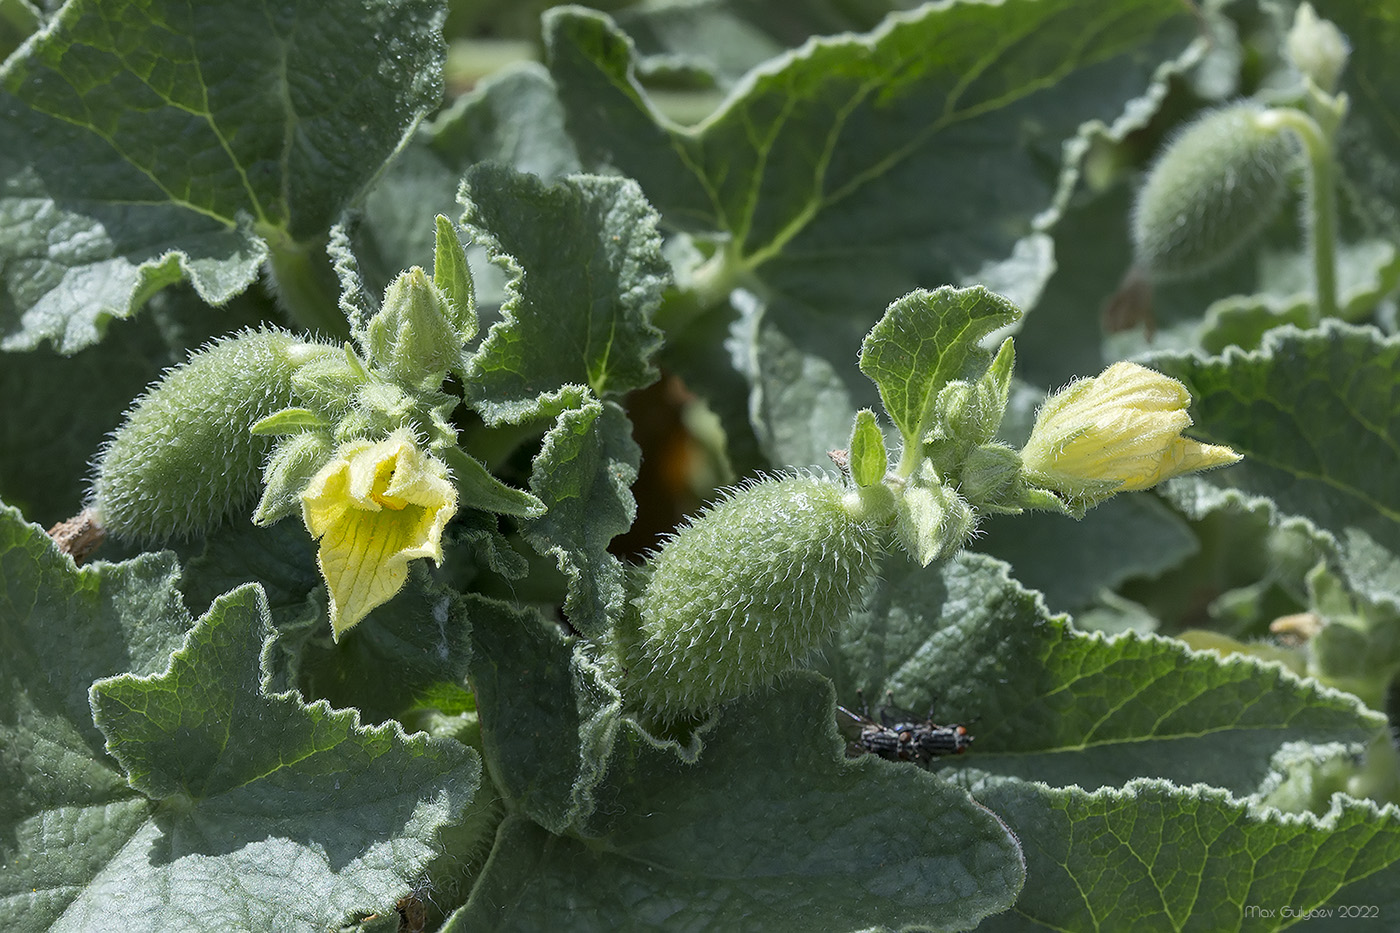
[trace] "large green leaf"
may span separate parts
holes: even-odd
[[[1050,617],[1038,597],[1008,578],[1006,565],[983,555],[968,554],[926,570],[898,557],[888,559],[863,611],[852,615],[826,665],[844,702],[853,702],[859,689],[872,701],[892,690],[896,701],[922,715],[932,703],[936,720],[974,721],[975,745],[957,764],[1057,785],[1114,786],[1140,776],[1167,778],[1181,783],[1206,782],[1244,794],[1254,791],[1271,769],[1271,759],[1285,741],[1368,743],[1383,727],[1383,718],[1367,711],[1355,698],[1251,659],[1194,652],[1175,640],[1127,633],[1112,637],[1076,631],[1062,618]]]
[[[30,348],[47,339],[67,354],[99,340],[108,318],[129,316],[154,291],[185,276],[208,303],[220,304],[249,285],[271,250],[292,253],[319,237],[376,174],[420,116],[441,98],[441,0],[386,0],[310,5],[274,0],[251,9],[239,0],[214,0],[193,5],[165,0],[72,0],[36,40],[8,60],[0,74],[0,179],[0,328],[6,348]]]
[[[754,71],[715,114],[694,128],[677,127],[658,115],[632,77],[632,46],[603,16],[574,9],[553,10],[546,20],[549,63],[585,161],[611,164],[637,179],[669,225],[715,241],[723,259],[719,276],[759,294],[762,311],[745,346],[756,427],[771,457],[802,464],[843,438],[825,438],[825,421],[798,428],[796,437],[773,437],[774,429],[839,405],[844,419],[874,399],[848,369],[849,354],[886,304],[916,287],[981,280],[1028,306],[1052,268],[1047,241],[1035,228],[1052,220],[1080,149],[1062,150],[1086,121],[1133,124],[1149,110],[1142,102],[1161,93],[1160,71],[1171,67],[1195,32],[1188,10],[1170,0],[1098,0],[1072,4],[1008,0],[1000,3],[931,5],[889,18],[873,34],[816,40]]]
[[[88,856],[86,832],[67,840],[67,859],[89,867],[87,884],[68,891],[69,902],[52,930],[89,929],[94,925],[140,928],[171,925],[203,930],[271,929],[321,931],[355,915],[391,909],[434,854],[439,829],[457,820],[477,789],[481,769],[475,753],[453,741],[405,735],[398,723],[365,727],[354,710],[334,710],[323,701],[307,705],[297,694],[269,692],[267,661],[274,640],[261,590],[250,585],[220,598],[193,628],[162,674],[125,674],[96,682],[91,691],[93,717],[132,787],[148,798],[146,818],[128,826],[120,848],[97,859]]]
[[[502,321],[494,325],[470,361],[465,378],[468,396],[491,422],[518,420],[535,407],[540,396],[569,384],[587,385],[599,397],[617,396],[652,383],[658,374],[651,361],[663,336],[650,322],[668,278],[655,213],[633,181],[611,177],[571,176],[554,185],[493,163],[469,169],[460,196],[467,209],[464,221],[474,237],[510,275]]]
[[[1078,521],[1062,515],[1035,512],[1016,515],[991,515],[979,527],[976,549],[1010,563],[1014,577],[1025,586],[1040,590],[1049,606],[1056,611],[1074,612],[1090,604],[1103,589],[1115,589],[1128,579],[1154,576],[1179,564],[1198,550],[1199,544],[1186,522],[1152,495],[1120,495],[1097,506]]]
[[[151,804],[128,786],[123,775],[103,753],[104,737],[93,725],[87,690],[96,679],[129,670],[144,674],[159,672],[191,623],[175,585],[180,572],[169,555],[146,555],[122,564],[98,563],[79,570],[37,526],[26,524],[15,509],[0,505],[0,782],[6,790],[0,797],[0,926],[17,932],[50,930],[92,883],[104,865],[116,858],[153,812]]]
[[[809,673],[787,677],[774,690],[733,702],[703,732],[697,760],[686,761],[673,744],[655,744],[633,722],[622,723],[598,806],[581,839],[551,835],[522,817],[508,818],[497,838],[497,847],[467,905],[444,931],[569,929],[582,931],[703,929],[749,931],[785,929],[856,930],[878,926],[935,930],[971,929],[984,916],[1009,906],[1023,882],[1019,847],[993,814],[971,802],[961,790],[920,769],[870,758],[847,762],[835,731],[830,687]]]
[[[1285,327],[1269,332],[1258,351],[1205,358],[1186,353],[1154,355],[1151,364],[1185,382],[1193,398],[1194,434],[1208,442],[1228,444],[1245,456],[1242,464],[1169,484],[1168,493],[1188,514],[1199,515],[1231,503],[1253,503],[1271,508],[1277,519],[1304,518],[1331,538],[1347,582],[1369,600],[1394,603],[1400,588],[1400,488],[1392,471],[1400,451],[1400,339],[1382,337],[1377,330],[1332,322],[1310,332]]]
[[[617,22],[637,44],[644,73],[665,73],[667,69],[703,70],[706,77],[723,87],[732,87],[747,71],[801,43],[812,36],[868,31],[876,27],[887,13],[919,5],[916,0],[864,0],[855,4],[817,0],[797,0],[780,4],[757,4],[736,0],[693,0],[683,3],[633,5],[615,13]]]
[[[993,782],[974,791],[977,798],[1004,818],[1025,846],[1028,882],[1012,914],[994,918],[985,928],[994,933],[1025,930],[1158,931],[1278,930],[1296,924],[1307,911],[1318,910],[1324,929],[1351,929],[1361,917],[1382,921],[1400,907],[1400,810],[1338,795],[1325,815],[1297,817],[1235,799],[1221,790],[1144,780],[1092,792],[1019,781]],[[1363,910],[1346,915],[1341,908],[1361,906]]]
[[[318,589],[312,603],[315,612],[304,612],[294,632],[301,644],[283,649],[296,654],[290,662],[298,683],[309,695],[343,708],[356,707],[366,721],[381,722],[423,707],[459,709],[470,707],[471,698],[464,685],[470,653],[471,621],[461,594],[436,582],[422,561],[412,567],[405,588],[389,602],[375,609],[355,628],[354,635],[333,643],[329,615],[323,590]]]

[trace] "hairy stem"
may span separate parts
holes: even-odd
[[[1308,114],[1290,107],[1279,107],[1267,111],[1262,118],[1270,125],[1293,132],[1302,142],[1308,166],[1308,194],[1305,215],[1313,261],[1315,296],[1314,322],[1323,318],[1339,316],[1336,275],[1336,211],[1332,135]]]

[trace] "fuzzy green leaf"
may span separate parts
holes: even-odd
[[[1313,332],[1284,327],[1269,333],[1258,351],[1203,358],[1188,354],[1155,355],[1150,364],[1183,381],[1192,394],[1193,434],[1206,442],[1227,444],[1244,455],[1242,464],[1170,484],[1167,492],[1190,514],[1198,515],[1228,502],[1269,500],[1278,518],[1302,517],[1330,537],[1341,558],[1341,569],[1351,585],[1368,599],[1393,603],[1400,588],[1400,487],[1390,466],[1400,460],[1400,387],[1394,376],[1400,369],[1400,339],[1382,337],[1376,330],[1329,322]]]
[[[924,571],[895,557],[888,560],[863,612],[854,615],[829,666],[840,696],[852,701],[858,688],[874,698],[891,689],[898,704],[922,713],[936,699],[935,717],[941,721],[976,721],[976,745],[956,762],[990,772],[1085,788],[1121,784],[1138,776],[1161,777],[1185,784],[1203,782],[1247,794],[1259,786],[1281,744],[1291,741],[1367,743],[1384,723],[1352,697],[1251,659],[1192,652],[1175,640],[1128,633],[1112,637],[1076,631],[1061,618],[1050,617],[1038,597],[1009,578],[1006,565],[982,555],[967,554]]]
[[[586,385],[599,397],[613,397],[650,384],[658,374],[651,361],[663,335],[650,323],[669,275],[657,229],[658,218],[632,180],[574,175],[551,187],[536,177],[490,163],[469,169],[460,196],[467,209],[464,221],[474,238],[511,276],[500,322],[494,325],[468,364],[465,382],[470,397],[490,423],[518,419],[541,395],[571,383]]]
[[[353,229],[354,249],[370,292],[379,295],[399,272],[415,265],[426,267],[435,252],[434,231],[423,220],[435,212],[459,217],[458,190],[466,168],[481,161],[496,161],[551,181],[581,170],[577,155],[563,128],[563,113],[548,75],[540,64],[527,61],[483,79],[471,93],[460,96],[446,111],[421,127],[365,197],[362,220]],[[478,305],[492,305],[500,303],[501,272],[487,262],[483,251],[472,245],[470,259]]]
[[[462,508],[475,508],[500,514],[527,517],[537,517],[545,511],[545,506],[537,497],[527,492],[510,487],[495,477],[477,460],[455,446],[446,449],[439,454],[451,469],[453,482],[458,490]]]
[[[470,705],[470,695],[463,686],[471,653],[472,622],[462,595],[436,582],[422,561],[411,567],[406,587],[393,599],[372,611],[356,628],[356,637],[334,642],[330,636],[329,613],[323,588],[318,588],[297,614],[283,613],[281,619],[294,620],[277,646],[295,675],[297,684],[310,694],[326,700],[338,708],[356,707],[366,721],[381,722],[424,707],[462,707]]]
[[[545,620],[535,610],[470,596],[474,647],[470,678],[482,724],[482,748],[498,788],[517,811],[554,833],[564,833],[578,827],[592,815],[620,724],[621,697],[575,640],[565,636],[557,624]]]
[[[283,409],[268,416],[253,424],[249,430],[253,435],[278,435],[295,434],[305,430],[329,427],[316,413],[304,408],[295,407]]]
[[[1017,321],[1021,312],[1006,299],[979,286],[966,289],[944,287],[931,292],[918,290],[893,303],[861,344],[859,367],[878,387],[886,411],[909,445],[919,445],[930,428],[939,391],[953,378],[980,377],[992,357],[978,342],[994,330]]]
[[[576,630],[589,635],[600,633],[620,614],[624,598],[624,566],[606,550],[612,539],[629,528],[635,515],[635,503],[630,488],[636,478],[642,452],[631,436],[631,424],[617,403],[588,399],[560,414],[532,465],[531,490],[548,507],[544,514],[523,524],[524,535],[539,554],[554,556],[569,585],[563,609]]]
[[[739,932],[784,929],[858,930],[878,925],[936,930],[968,929],[1015,898],[1023,877],[1018,847],[993,814],[972,804],[962,790],[918,769],[872,759],[844,761],[835,728],[830,687],[808,673],[787,677],[773,690],[732,703],[701,733],[698,760],[686,761],[674,745],[658,745],[624,720],[611,761],[605,801],[582,832],[587,840],[549,835],[529,821],[514,816],[503,825],[494,855],[468,904],[444,933],[472,930],[618,930],[722,929]],[[774,724],[782,724],[781,754],[774,753]]]
[[[1215,788],[1173,786],[1163,781],[1144,780],[1092,792],[1021,781],[994,782],[975,790],[976,798],[1002,816],[1026,845],[1027,884],[1011,916],[996,919],[995,930],[1277,930],[1293,925],[1305,911],[1320,910],[1323,924],[1309,923],[1305,929],[1348,929],[1364,917],[1384,922],[1400,904],[1395,894],[1400,873],[1400,810],[1338,795],[1325,814],[1294,816],[1241,801]],[[1349,905],[1376,909],[1344,916],[1338,908]]]
[[[130,316],[155,290],[186,277],[205,301],[219,305],[248,286],[269,252],[317,239],[382,166],[414,122],[441,98],[442,6],[437,0],[389,0],[308,7],[279,0],[255,8],[230,0],[201,3],[197,8],[170,0],[76,0],[64,6],[53,25],[0,70],[0,177],[6,182],[0,201],[0,328],[6,348],[32,348],[45,339],[67,354],[99,340],[108,318]]]
[[[134,827],[122,849],[96,866],[92,881],[77,894],[54,929],[87,929],[96,924],[136,928],[165,925],[175,918],[188,928],[323,930],[357,914],[390,909],[434,853],[437,833],[472,799],[481,775],[476,754],[455,742],[405,735],[397,723],[376,727],[362,726],[354,710],[333,710],[324,700],[308,705],[295,693],[270,693],[267,662],[274,640],[261,590],[250,585],[220,598],[193,628],[163,674],[144,676],[127,674],[98,681],[91,689],[93,716],[132,787],[150,798],[151,817]]]
[[[191,623],[176,586],[180,572],[169,554],[145,555],[128,562],[75,568],[38,526],[26,524],[15,509],[0,504],[0,783],[7,789],[0,796],[0,927],[20,933],[54,930],[66,911],[153,813],[148,802],[130,789],[119,769],[103,753],[103,736],[93,725],[87,690],[94,679],[125,671],[158,672]]]
[[[195,542],[177,547],[185,570],[181,583],[187,605],[202,613],[221,595],[249,582],[258,582],[262,588],[274,620],[278,625],[302,615],[309,592],[324,586],[316,565],[316,544],[299,519],[280,522],[269,527],[258,527],[245,520],[227,522]]]
[[[454,225],[446,216],[438,214],[435,221],[436,230],[433,271],[433,283],[447,300],[451,319],[464,344],[472,340],[478,329],[474,286],[464,250]]]

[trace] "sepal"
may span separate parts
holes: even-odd
[[[440,214],[436,216],[436,235],[433,284],[444,299],[447,318],[457,332],[460,346],[464,346],[476,336],[479,327],[473,281],[464,250],[455,227],[447,217]]]
[[[463,507],[526,518],[537,518],[544,514],[546,506],[539,498],[528,492],[507,485],[495,477],[477,460],[454,446],[441,451],[441,456],[450,468],[452,480],[458,492],[460,502]]]
[[[275,447],[264,468],[263,476],[264,490],[253,516],[253,523],[262,526],[270,525],[300,511],[302,493],[316,474],[334,455],[334,446],[324,431],[305,431],[287,436]]]
[[[318,415],[309,409],[298,407],[284,408],[253,424],[249,431],[255,435],[269,435],[274,436],[296,434],[311,430],[319,430],[327,427],[326,422]]]
[[[849,466],[851,477],[860,488],[872,487],[883,480],[888,468],[888,455],[883,436],[872,410],[863,409],[857,413],[849,445]]]

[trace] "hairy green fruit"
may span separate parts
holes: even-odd
[[[1133,236],[1138,264],[1154,279],[1186,278],[1203,273],[1231,259],[1266,227],[1281,207],[1287,190],[1287,170],[1297,151],[1292,139],[1259,105],[1247,102],[1224,107],[1203,115],[1180,134],[1160,156],[1139,194],[1133,219]]]
[[[640,605],[640,630],[619,637],[616,647],[623,674],[624,690],[662,718],[675,719],[696,714],[768,682],[822,644],[848,616],[884,549],[885,533],[879,525],[853,519],[840,486],[820,477],[787,477],[750,485],[714,507],[670,540],[656,556]]]
[[[257,498],[264,464],[275,438],[250,434],[250,426],[293,403],[292,374],[302,362],[335,352],[334,348],[305,342],[283,331],[243,331],[194,354],[186,363],[166,373],[158,384],[138,401],[99,457],[92,492],[93,507],[101,524],[117,537],[154,542],[205,531],[239,508],[250,507]]]

